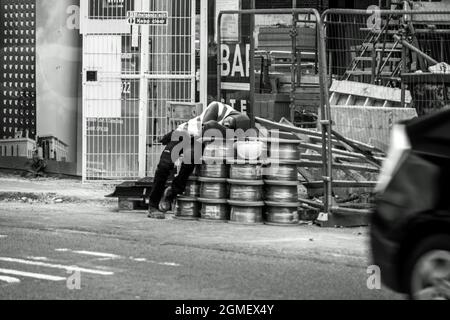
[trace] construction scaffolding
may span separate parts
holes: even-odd
[[[320,16],[313,10],[299,10],[293,9],[224,11],[219,14],[218,30],[222,29],[219,18],[225,15],[241,15],[291,14],[293,18],[289,34],[292,42],[289,62],[291,69],[290,86],[290,122],[285,118],[278,122],[259,117],[255,118],[256,124],[270,130],[279,130],[284,138],[301,140],[301,163],[299,170],[302,185],[307,189],[306,196],[300,199],[303,209],[318,209],[320,213],[316,221],[325,226],[367,224],[371,200],[361,207],[352,203],[352,192],[372,194],[377,183],[377,177],[388,148],[391,130],[396,122],[413,118],[421,114],[420,100],[416,98],[417,92],[411,79],[426,78],[443,79],[447,76],[446,49],[442,44],[443,35],[447,33],[444,25],[449,12],[411,10],[408,2],[389,2],[389,10],[328,10]],[[302,124],[295,121],[295,110],[304,108],[300,100],[313,92],[311,87],[297,95],[298,85],[303,66],[297,50],[299,14],[314,16],[313,22],[316,26],[317,42],[316,46],[319,100],[316,110],[318,118],[317,129],[301,128]],[[222,56],[219,49],[218,56],[218,97],[222,96],[221,73]],[[265,52],[252,45],[261,60],[274,52]],[[437,51],[437,43],[430,34],[441,34],[439,50]],[[264,77],[263,62],[256,76]],[[252,91],[259,84],[268,83],[260,80],[253,83]],[[440,20],[440,28],[428,23]],[[352,222],[346,222],[348,217],[353,217]],[[342,188],[347,191],[342,198]],[[222,40],[219,33],[219,48]],[[434,52],[440,52],[438,57]]]

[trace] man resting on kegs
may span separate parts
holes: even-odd
[[[236,129],[249,130],[251,122],[248,116],[234,109],[230,106],[217,102],[213,102],[205,109],[201,115],[183,124],[173,131],[165,135],[160,141],[166,147],[161,156],[155,175],[153,187],[150,195],[149,210],[149,218],[164,219],[164,213],[170,210],[173,202],[179,194],[184,193],[188,179],[195,169],[195,165],[200,163],[201,152],[194,151],[202,148],[202,143],[198,141],[209,130],[213,129],[218,130],[224,134],[227,129],[238,130]],[[165,189],[166,184],[169,177],[175,168],[174,157],[172,154],[173,150],[181,143],[180,139],[180,133],[184,133],[189,135],[191,140],[189,150],[183,149],[183,161],[179,173],[174,179],[171,186]]]

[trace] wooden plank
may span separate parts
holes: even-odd
[[[334,124],[333,128],[344,137],[374,146],[383,152],[387,151],[390,143],[391,131],[394,124],[400,121],[411,119],[417,117],[417,111],[412,108],[388,108],[387,105],[383,107],[344,106],[336,106],[331,106],[332,120]]]
[[[318,131],[294,127],[286,118],[281,119],[280,123],[276,123],[272,121],[258,117],[256,117],[256,122],[265,127],[269,130],[276,129],[278,130],[296,134],[302,134],[308,136],[317,137],[322,138],[322,133]],[[368,151],[377,151],[377,149],[372,145],[360,142],[353,139],[347,139],[361,148],[362,148]]]
[[[387,100],[395,102],[401,102],[401,89],[391,88],[369,84],[351,81],[342,81],[334,80],[330,89],[330,92],[335,92],[343,94],[358,96],[367,97],[377,100]],[[412,98],[411,94],[408,90],[406,93],[406,103],[409,104],[412,102]]]

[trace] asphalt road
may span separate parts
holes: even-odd
[[[369,264],[365,229],[338,230],[325,230],[310,226],[295,228],[286,228],[258,226],[250,227],[210,224],[174,220],[156,221],[147,219],[144,214],[115,212],[113,205],[83,204],[65,204],[57,205],[2,202],[0,206],[0,299],[270,299],[398,299],[402,297],[385,290],[368,290],[367,285],[367,268]]]

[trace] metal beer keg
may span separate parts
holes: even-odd
[[[175,218],[183,220],[196,220],[201,217],[200,216],[200,204],[197,200],[196,198],[186,197],[178,197],[176,201],[175,212]]]
[[[244,201],[253,202],[262,201],[264,196],[264,181],[260,180],[259,181],[243,180],[238,180],[228,179],[229,187],[229,199],[236,201]]]
[[[200,177],[199,182],[201,183],[200,192],[200,197],[207,199],[228,199],[228,190],[227,179],[223,179],[211,178]]]
[[[184,196],[190,198],[196,198],[200,196],[200,182],[198,181],[198,177],[192,176],[187,180],[186,187],[185,191]]]
[[[226,199],[209,199],[199,198],[198,200],[202,203],[201,214],[201,220],[213,222],[228,222],[230,218],[230,209],[228,203]]]
[[[231,211],[230,220],[231,223],[242,224],[263,224],[263,216],[264,202],[259,202],[237,201],[229,200],[228,203],[231,207]]]
[[[265,200],[273,202],[298,202],[298,181],[273,181],[265,180]]]
[[[253,164],[251,163],[247,163],[243,161],[228,161],[227,163],[230,165],[229,174],[230,179],[237,180],[262,180],[262,164],[258,163]]]
[[[301,161],[274,161],[273,163],[269,163],[264,167],[263,171],[265,180],[274,181],[298,181],[298,166]]]
[[[266,204],[265,219],[265,223],[269,225],[284,226],[295,226],[299,224],[299,210],[300,204],[297,202],[290,203],[286,203],[272,202],[269,201],[264,204]]]
[[[283,161],[299,161],[301,156],[299,145],[302,142],[298,140],[276,139],[265,139],[268,145],[269,155],[269,160],[273,159],[277,159]]]
[[[225,163],[220,161],[216,161],[216,159],[204,158],[204,162],[201,167],[200,171],[200,175],[201,177],[212,178],[228,178],[228,165]]]

